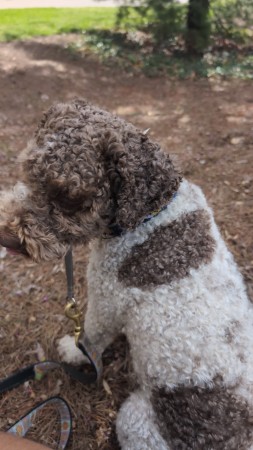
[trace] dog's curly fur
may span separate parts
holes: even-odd
[[[58,258],[65,254],[70,244],[91,243],[91,252],[88,270],[88,306],[85,322],[85,334],[101,353],[117,334],[124,331],[130,344],[133,364],[139,383],[139,389],[128,398],[120,409],[117,420],[117,432],[122,450],[162,450],[253,449],[253,311],[246,294],[242,278],[231,255],[227,249],[214,222],[213,214],[199,188],[183,179],[175,169],[168,154],[133,125],[80,99],[68,104],[55,104],[45,115],[27,149],[23,163],[24,179],[10,192],[2,194],[0,208],[0,244],[36,260]],[[83,355],[75,348],[72,338],[65,336],[59,343],[59,353],[68,362],[81,362]],[[145,220],[152,212],[159,210],[149,221]]]
[[[49,109],[38,127],[34,138],[29,144],[23,166],[26,187],[29,191],[24,204],[14,207],[15,194],[10,208],[10,193],[7,200],[2,199],[2,222],[7,230],[11,231],[12,238],[17,235],[28,253],[36,260],[62,256],[70,243],[86,243],[92,239],[110,231],[114,223],[125,229],[134,229],[150,211],[160,208],[161,204],[166,204],[178,187],[181,177],[176,173],[169,157],[160,151],[158,144],[153,143],[133,126],[108,113],[79,100],[69,104],[57,104]]]

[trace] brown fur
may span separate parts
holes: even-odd
[[[218,385],[212,387],[207,387],[203,388],[195,387],[178,387],[172,391],[167,393],[165,389],[158,389],[153,392],[152,403],[158,418],[158,425],[163,436],[173,450],[241,450],[248,449],[253,437],[253,414],[246,400],[238,397],[228,390]]]
[[[213,239],[210,234],[210,223],[206,211],[198,210],[191,213],[186,214],[181,218],[172,222],[166,226],[162,226],[156,229],[146,242],[140,245],[136,245],[132,250],[131,254],[123,261],[118,273],[119,280],[128,286],[148,288],[180,279],[188,275],[191,268],[197,269],[201,264],[209,262],[213,254],[215,244]]]
[[[67,214],[74,213],[84,213],[91,208],[96,209],[101,217],[106,218],[106,226],[113,222],[127,229],[135,228],[149,212],[165,204],[177,189],[181,178],[175,171],[170,159],[167,155],[160,151],[159,145],[153,143],[136,128],[120,119],[85,102],[77,101],[68,105],[57,105],[49,110],[36,133],[36,140],[37,150],[32,149],[24,165],[28,183],[33,185],[37,192],[42,189],[51,201]]]
[[[18,226],[12,228],[12,232],[20,239],[30,256],[37,260],[54,258],[63,256],[69,244],[86,243],[95,237],[111,233],[111,227],[115,224],[126,230],[134,229],[146,215],[166,204],[178,188],[181,178],[174,168],[169,156],[161,151],[159,145],[152,142],[141,132],[132,125],[109,113],[80,100],[65,104],[58,104],[51,107],[42,120],[27,150],[23,164],[25,183],[31,191],[22,207],[22,218],[20,219],[19,205],[15,204],[10,215],[2,206],[0,213],[0,229],[9,229],[12,223],[18,218]],[[2,233],[0,242],[5,246],[6,240]]]

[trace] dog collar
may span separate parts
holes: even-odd
[[[147,216],[144,219],[141,224],[144,224],[151,220],[158,215],[163,211],[166,210],[171,203],[176,197],[177,196],[177,192],[175,192],[167,205],[164,206],[158,210],[152,212]],[[122,228],[120,225],[116,224],[113,224],[108,227],[112,233],[110,236],[105,236],[104,238],[118,237],[124,234],[127,230]]]

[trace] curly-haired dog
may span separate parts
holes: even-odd
[[[139,382],[139,389],[130,395],[120,409],[117,420],[117,435],[123,450],[162,450],[207,449],[224,450],[253,449],[253,312],[240,274],[216,227],[212,212],[199,188],[182,179],[175,169],[168,154],[161,151],[160,147],[132,125],[83,101],[76,101],[69,104],[56,104],[46,114],[29,145],[24,163],[24,184],[18,184],[13,191],[2,196],[0,241],[3,245],[38,260],[63,257],[70,244],[91,243],[91,252],[88,270],[88,308],[85,320],[85,332],[92,344],[102,352],[119,332],[124,332],[130,344],[133,366]],[[70,336],[60,341],[60,352],[66,361],[78,362],[81,357]]]

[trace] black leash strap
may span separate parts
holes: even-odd
[[[74,291],[73,285],[74,287],[73,276],[73,262],[72,249],[71,246],[65,256],[65,269],[67,281],[67,299],[71,300],[72,299],[74,298],[74,294],[73,289]]]
[[[11,390],[29,380],[40,380],[49,372],[56,369],[62,369],[72,378],[80,382],[85,385],[93,383],[97,380],[97,376],[96,372],[89,372],[85,373],[72,366],[65,363],[61,363],[56,361],[51,361],[47,360],[45,361],[36,363],[28,366],[14,373],[8,377],[0,381],[0,394]]]
[[[0,394],[19,386],[19,385],[24,383],[24,382],[35,378],[34,365],[30,365],[21,370],[16,372],[10,376],[2,380],[0,380]]]

